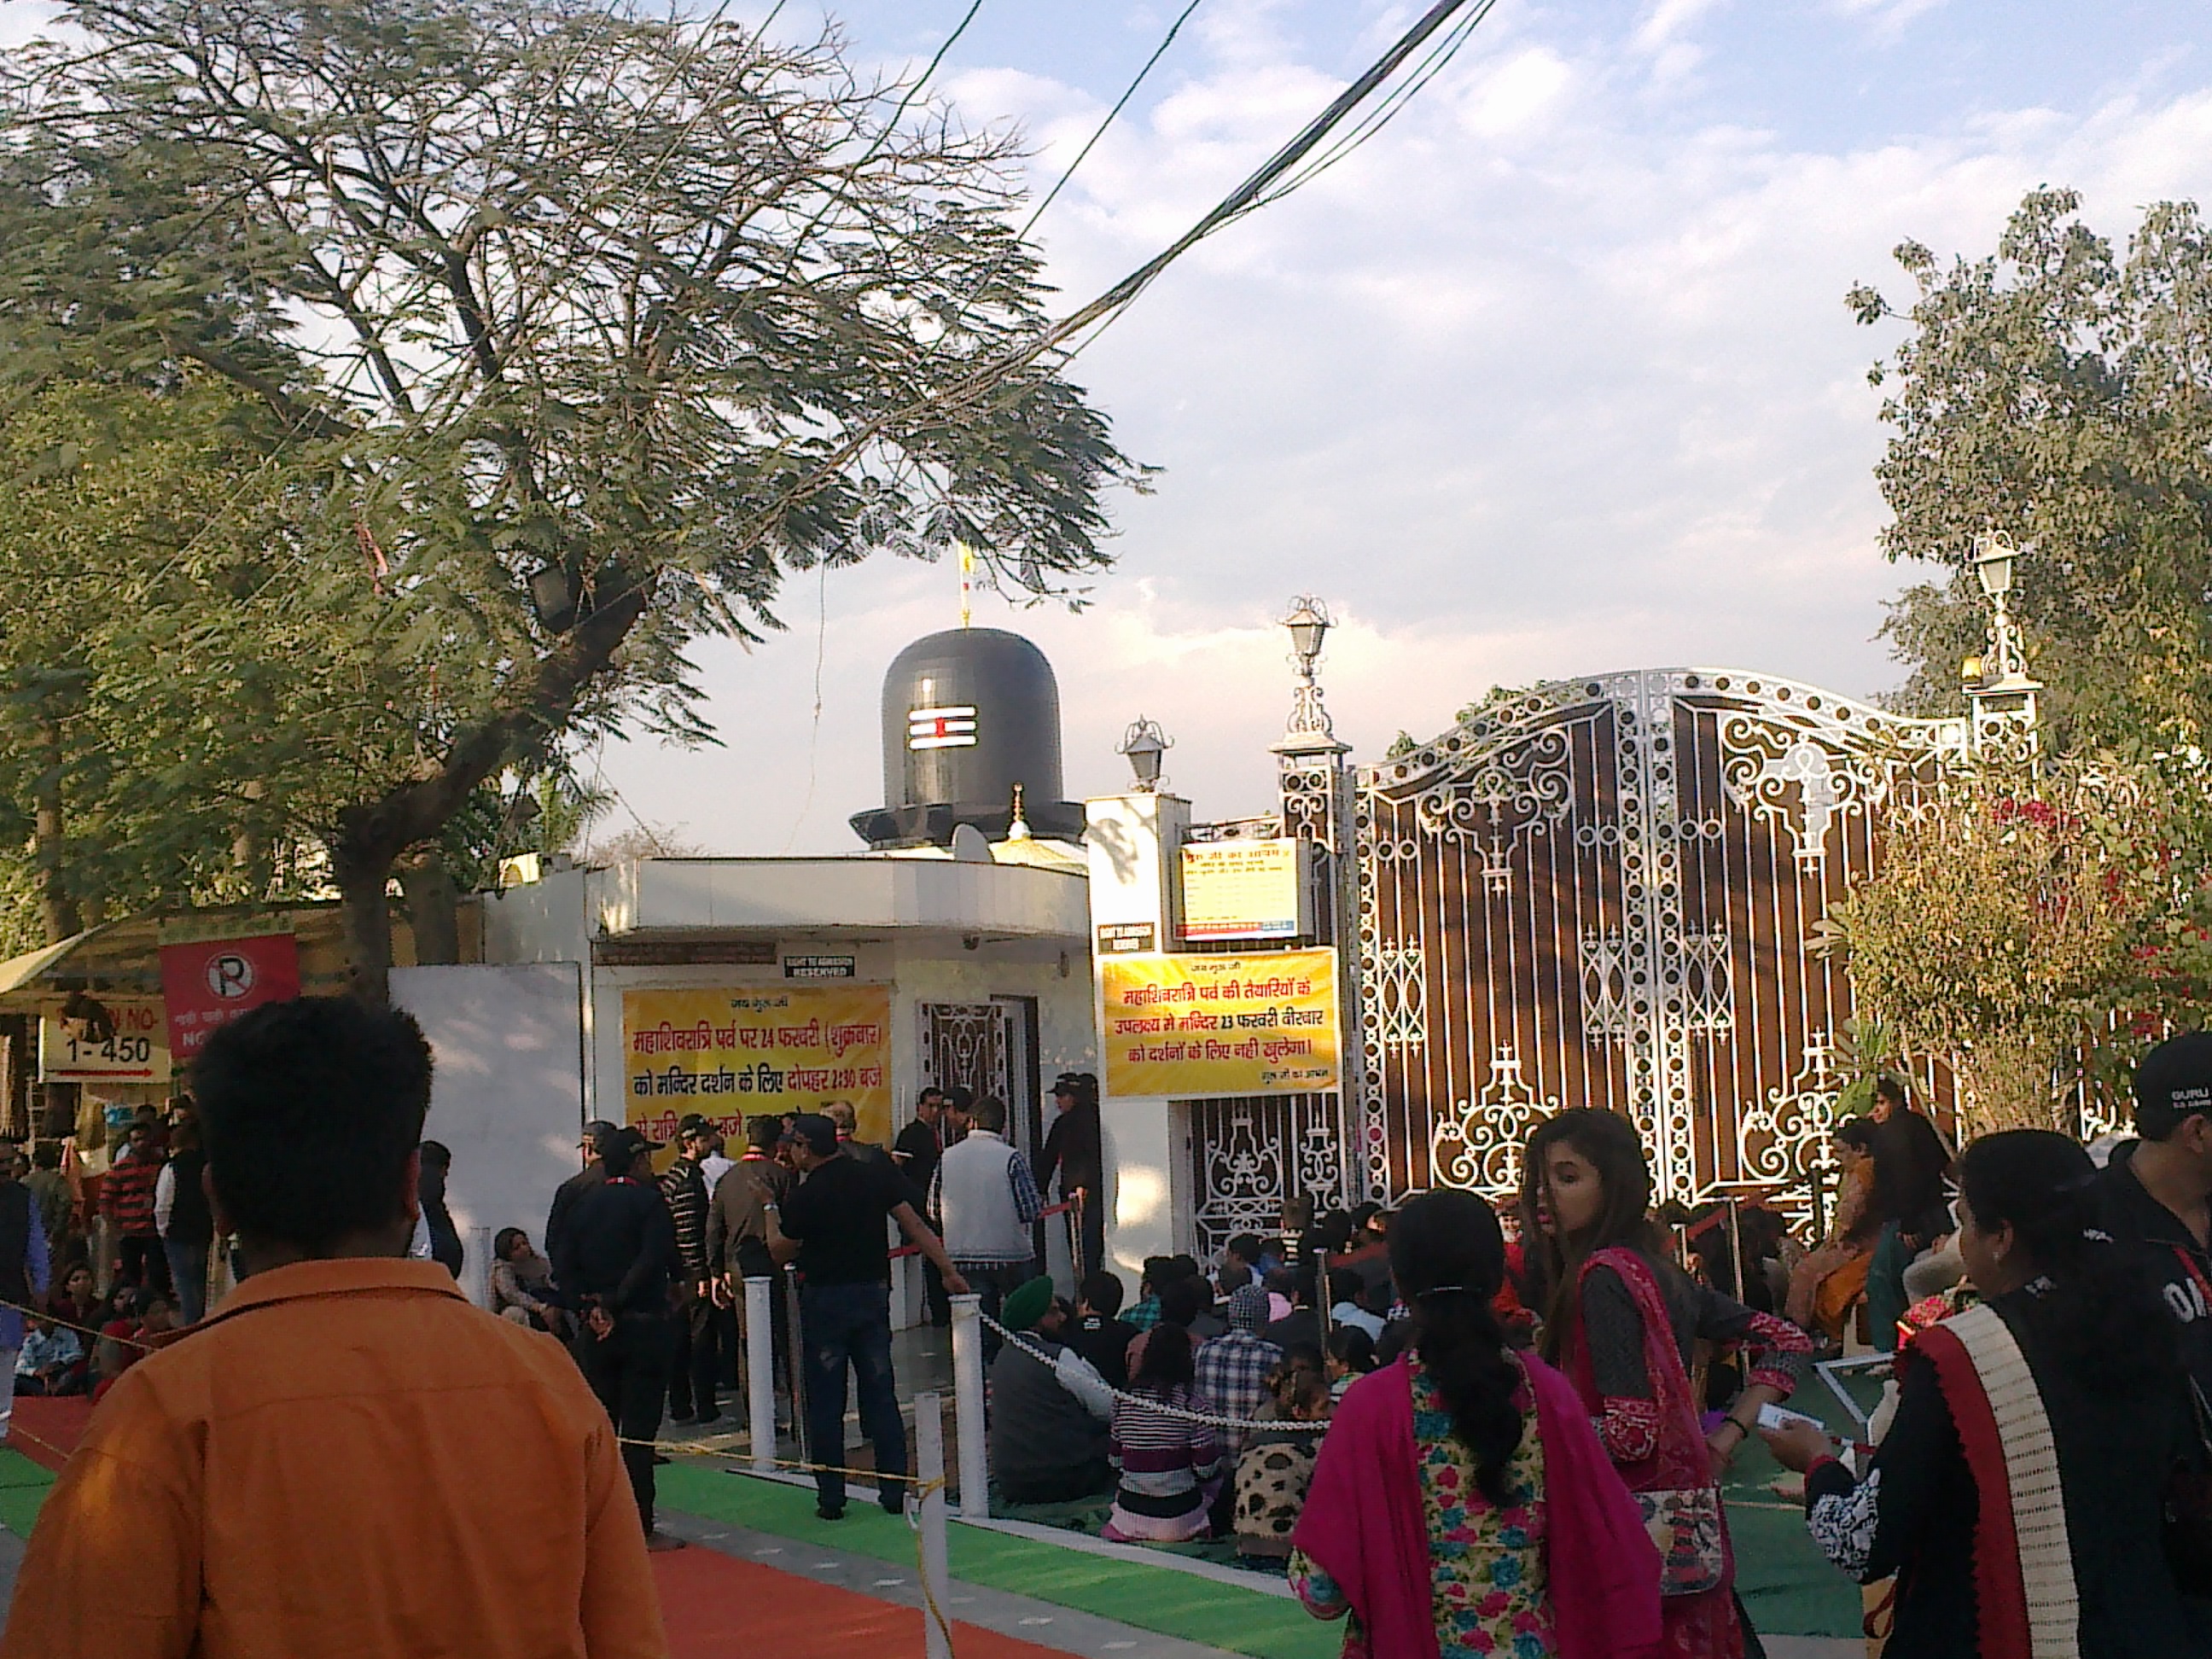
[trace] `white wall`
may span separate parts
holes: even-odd
[[[584,1112],[580,967],[572,962],[513,965],[463,965],[395,969],[392,975],[392,1002],[416,1018],[432,1047],[434,1063],[432,1103],[424,1136],[449,1146],[454,1155],[447,1200],[467,1253],[461,1283],[480,1302],[489,1277],[489,1237],[508,1224],[522,1227],[542,1251],[544,1224],[556,1187],[579,1168],[574,1149]]]
[[[1163,1098],[1104,1096],[1101,1103],[1109,1186],[1108,1256],[1133,1288],[1145,1257],[1188,1249],[1194,1235],[1189,1185],[1188,1109]],[[1151,924],[1157,950],[1176,948],[1176,863],[1191,821],[1189,803],[1172,794],[1139,793],[1086,801],[1091,908],[1094,928],[1114,923]],[[1094,1036],[1103,1018],[1094,991],[1091,1013]]]

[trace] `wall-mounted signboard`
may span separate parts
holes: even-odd
[[[1237,956],[1193,954],[1105,957],[1099,960],[1107,1093],[1114,1097],[1182,1099],[1322,1092],[1340,1087],[1340,1029],[1334,951],[1318,949]]]
[[[830,1100],[848,1100],[856,1110],[859,1139],[881,1144],[890,1135],[890,990],[883,985],[813,988],[756,986],[624,991],[623,1000],[627,1119],[656,1141],[668,1142],[682,1117],[696,1112],[716,1121],[732,1141],[741,1137],[745,1116],[791,1111],[816,1113]]]
[[[1314,933],[1310,874],[1310,843],[1295,839],[1237,841],[1190,845],[1182,848],[1182,937],[1188,941],[1291,939]]]
[[[112,1031],[102,1030],[95,1042],[82,1021],[64,1021],[54,1010],[44,1012],[40,1024],[39,1074],[41,1080],[88,1083],[166,1085],[173,1074],[163,1002],[156,999],[125,999],[103,996],[99,1000],[112,1024]]]

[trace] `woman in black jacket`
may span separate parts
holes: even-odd
[[[1805,1474],[1808,1530],[1831,1561],[1863,1583],[1897,1576],[1887,1659],[2014,1659],[2062,1651],[2087,1659],[2159,1659],[2196,1653],[2161,1548],[2162,1499],[2174,1470],[2198,1457],[2197,1431],[2168,1317],[2094,1225],[2092,1162],[2075,1142],[2047,1131],[2016,1129],[1982,1138],[1960,1158],[1960,1242],[1972,1282],[1987,1300],[1917,1334],[1900,1359],[1900,1400],[1892,1426],[1863,1481],[1834,1461],[1820,1431],[1802,1425],[1766,1437],[1780,1462]]]

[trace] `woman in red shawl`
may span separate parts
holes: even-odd
[[[1346,1659],[1650,1659],[1660,1634],[1657,1557],[1570,1386],[1547,1364],[1508,1348],[1492,1305],[1504,1272],[1504,1243],[1495,1214],[1479,1197],[1448,1189],[1416,1197],[1398,1213],[1388,1241],[1392,1275],[1413,1323],[1408,1353],[1352,1385],[1334,1415],[1292,1540],[1291,1585],[1309,1610],[1322,1619],[1346,1618]]]
[[[1545,1291],[1542,1352],[1567,1375],[1660,1547],[1665,1659],[1741,1659],[1748,1626],[1733,1592],[1734,1562],[1719,1485],[1730,1457],[1753,1431],[1759,1407],[1790,1395],[1811,1341],[1802,1330],[1691,1280],[1668,1260],[1648,1215],[1651,1183],[1644,1151],[1632,1124],[1612,1112],[1579,1109],[1557,1114],[1532,1133],[1524,1164],[1523,1234]],[[1756,1349],[1745,1389],[1709,1439],[1687,1374],[1692,1345],[1699,1340]]]

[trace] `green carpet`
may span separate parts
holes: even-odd
[[[0,1450],[0,1524],[21,1539],[27,1539],[48,1489],[54,1484],[55,1475],[16,1451]]]
[[[1754,1438],[1738,1450],[1725,1486],[1730,1531],[1737,1560],[1737,1588],[1756,1630],[1768,1635],[1856,1638],[1862,1634],[1861,1589],[1827,1562],[1806,1532],[1802,1504],[1784,1500],[1766,1487],[1784,1474],[1761,1441]],[[1821,1418],[1833,1433],[1851,1430],[1854,1426],[1818,1378],[1809,1378],[1790,1404],[1792,1408]]]
[[[956,1524],[950,1530],[951,1571],[959,1581],[1028,1596],[1158,1633],[1263,1659],[1334,1659],[1341,1650],[1342,1628],[1311,1619],[1295,1601],[1225,1585],[1202,1577]],[[910,1527],[865,1502],[856,1502],[839,1522],[825,1522],[814,1516],[812,1490],[733,1475],[697,1466],[675,1465],[659,1470],[660,1502],[671,1510],[907,1565],[916,1559]]]

